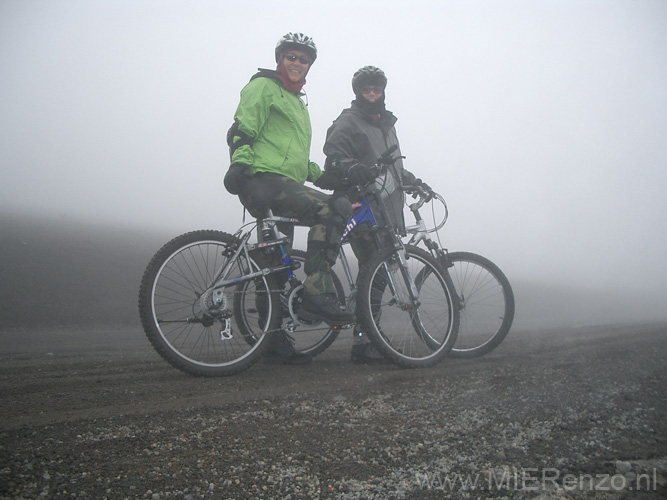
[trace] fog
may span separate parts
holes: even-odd
[[[667,302],[667,267],[664,263],[667,174],[667,3],[662,0],[460,1],[269,2],[173,1],[0,0],[0,210],[46,214],[52,217],[162,230],[171,235],[202,227],[234,231],[243,219],[239,202],[225,191],[221,181],[229,162],[225,136],[238,101],[239,91],[258,67],[274,68],[273,49],[278,38],[287,31],[301,31],[313,37],[320,50],[305,87],[313,128],[312,160],[324,164],[322,148],[327,127],[353,97],[349,80],[356,69],[371,63],[388,73],[387,105],[399,118],[397,126],[406,166],[446,198],[451,215],[442,235],[446,248],[478,252],[497,262],[514,282],[533,281],[587,291],[611,291],[659,306]]]

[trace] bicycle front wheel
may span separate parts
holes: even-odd
[[[224,279],[239,278],[260,269],[255,262],[246,258],[244,252],[230,263],[230,257],[241,242],[238,238],[224,232],[206,230],[187,233],[175,238],[162,247],[151,260],[142,278],[139,296],[139,311],[143,327],[149,340],[158,353],[173,366],[185,372],[200,376],[232,375],[248,368],[259,359],[267,344],[267,334],[279,327],[281,319],[278,294],[271,275],[261,276],[249,281],[241,281],[245,286],[230,285],[222,289],[214,286]],[[243,310],[235,314],[234,295],[242,292]]]
[[[379,351],[387,358],[404,367],[428,367],[439,363],[448,353],[454,344],[457,336],[459,317],[453,286],[449,277],[433,257],[423,250],[407,245],[404,252],[407,268],[400,266],[397,252],[404,251],[391,249],[382,252],[361,269],[358,281],[357,316]],[[416,298],[411,292],[416,292]]]
[[[449,356],[460,358],[474,358],[488,353],[497,347],[508,334],[514,318],[515,306],[514,296],[510,283],[499,267],[485,257],[469,252],[451,252],[445,258],[452,265],[446,268],[454,284],[460,303],[460,324],[457,340]],[[443,258],[442,264],[447,265]]]

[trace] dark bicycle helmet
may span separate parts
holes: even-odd
[[[280,54],[291,48],[304,51],[310,55],[313,63],[317,57],[317,48],[312,38],[302,33],[295,33],[289,32],[281,37],[281,38],[276,45],[275,52],[275,56],[276,62],[279,62]]]
[[[365,66],[355,72],[352,79],[352,87],[355,94],[359,94],[362,87],[369,85],[376,85],[380,86],[384,89],[387,84],[387,78],[385,74],[381,69],[374,66]]]

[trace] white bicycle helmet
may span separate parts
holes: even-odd
[[[291,48],[304,51],[310,55],[313,63],[317,57],[317,48],[312,38],[302,33],[295,33],[289,32],[281,37],[281,38],[276,45],[275,50],[275,56],[276,62],[279,62],[280,54]]]

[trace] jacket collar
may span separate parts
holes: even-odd
[[[251,77],[250,80],[251,81],[257,78],[268,78],[274,80],[279,83],[279,85],[289,91],[286,87],[285,83],[281,75],[277,71],[263,68],[258,68],[258,72]],[[298,96],[302,96],[306,94],[298,90],[298,92],[291,92]]]
[[[380,113],[378,119],[374,120],[370,113],[361,108],[355,101],[352,101],[350,109],[351,112],[359,116],[366,121],[384,130],[389,130],[396,124],[397,119],[393,113],[386,109]]]

